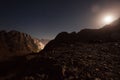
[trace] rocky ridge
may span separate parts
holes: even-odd
[[[34,52],[38,52],[44,48],[44,45],[40,42],[41,41],[35,38],[33,38],[29,35],[25,33],[22,33],[14,30],[12,31],[7,32],[5,31],[0,31],[0,59],[7,57],[6,58],[10,56],[19,56],[28,54]]]

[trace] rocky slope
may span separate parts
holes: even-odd
[[[118,80],[120,79],[119,74],[120,76],[120,42],[112,42],[108,43],[103,43],[101,44],[97,43],[93,44],[85,43],[78,43],[70,45],[64,44],[53,49],[45,51],[40,52],[40,54],[36,54],[20,57],[14,58],[10,61],[0,63],[0,71],[1,71],[0,75],[0,79],[3,80],[7,80],[5,79],[12,80],[35,80]]]
[[[31,37],[30,35],[16,31],[10,31],[8,32],[4,31],[0,31],[0,59],[9,57],[10,56],[17,56],[24,55],[29,53],[41,51],[39,50],[43,49],[44,45],[37,39]]]

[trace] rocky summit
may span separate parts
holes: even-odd
[[[74,32],[71,33],[63,32],[57,35],[55,39],[51,41],[46,45],[44,49],[37,54],[31,54],[24,56],[19,57],[15,57],[8,61],[5,61],[0,63],[1,69],[0,79],[3,80],[7,80],[5,79],[12,80],[120,80],[120,19],[119,19],[111,24],[107,25],[102,28],[98,29],[86,29],[82,30],[78,33]]]
[[[44,45],[40,42],[41,41],[35,38],[33,38],[29,35],[25,33],[19,32],[14,30],[12,31],[7,32],[5,31],[0,31],[0,59],[4,59],[9,57],[12,56],[20,56],[28,54],[33,52],[37,52],[43,49]]]

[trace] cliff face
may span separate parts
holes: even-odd
[[[0,58],[1,56],[0,60],[1,59],[8,56],[19,56],[27,54],[34,52],[37,52],[41,50],[41,48],[42,50],[44,46],[40,41],[40,40],[33,38],[29,35],[27,34],[16,31],[12,31],[8,32],[4,31],[0,31]]]

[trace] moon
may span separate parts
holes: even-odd
[[[114,21],[113,16],[109,15],[110,16],[105,16],[103,20],[103,21],[105,24],[109,24],[113,22]]]

